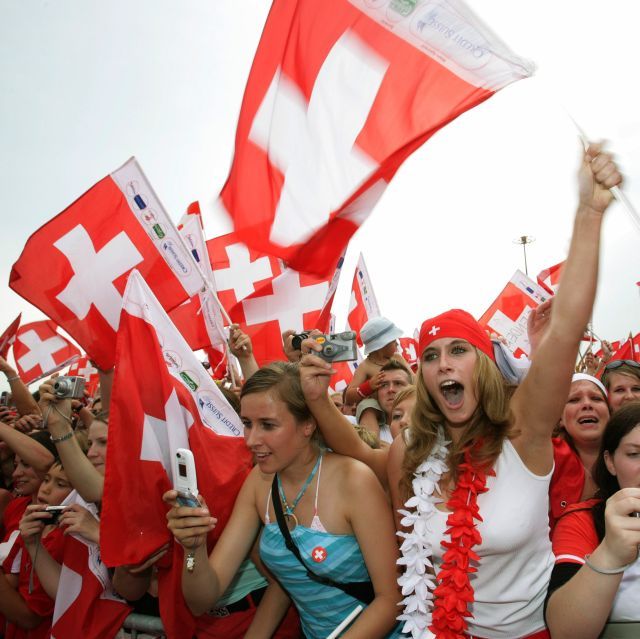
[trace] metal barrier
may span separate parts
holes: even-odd
[[[131,639],[136,639],[139,633],[156,637],[165,637],[165,633],[161,618],[147,615],[132,613],[125,620],[122,628],[129,631]]]

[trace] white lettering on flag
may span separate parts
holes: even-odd
[[[237,301],[244,299],[255,291],[254,282],[269,278],[273,275],[270,262],[268,257],[261,257],[251,262],[249,250],[243,243],[237,243],[225,247],[229,262],[229,268],[214,270],[214,277],[218,291],[233,289]]]
[[[328,288],[327,282],[306,286],[300,286],[300,274],[292,270],[287,270],[272,281],[273,294],[245,300],[242,303],[247,326],[277,320],[280,325],[280,332],[290,329],[303,330],[303,313],[319,310],[324,302]]]
[[[285,177],[269,240],[285,246],[304,241],[327,222],[331,213],[342,205],[378,167],[377,163],[354,144],[364,126],[389,64],[354,34],[348,30],[338,40],[329,53],[318,74],[308,103],[298,87],[278,70],[254,118],[249,139],[265,151],[273,164],[281,170]],[[346,109],[344,95],[349,96]]]
[[[93,304],[113,330],[117,332],[122,302],[122,297],[113,284],[113,281],[141,262],[143,258],[125,232],[121,232],[96,253],[91,237],[82,225],[78,225],[55,242],[54,246],[66,256],[74,272],[65,289],[55,297],[68,308],[81,320],[85,318]]]
[[[43,373],[46,373],[58,366],[52,356],[58,351],[67,346],[67,342],[63,338],[56,336],[41,340],[35,330],[30,330],[20,334],[19,339],[30,351],[18,359],[17,362],[22,370],[27,371],[39,365]]]
[[[173,389],[165,405],[165,420],[144,414],[143,431],[140,459],[147,461],[157,461],[162,464],[170,480],[174,483],[173,468],[171,461],[171,456],[177,448],[189,448],[188,437],[188,431],[194,422],[193,415],[179,403],[176,393]]]

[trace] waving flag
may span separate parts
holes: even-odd
[[[201,276],[177,231],[134,158],[96,184],[66,209],[32,235],[11,272],[10,287],[41,310],[70,334],[102,369],[113,368],[116,336],[127,275],[134,267],[139,270],[165,308],[171,309],[200,290],[203,284]],[[46,272],[46,286],[41,279]]]
[[[199,488],[218,523],[211,536],[212,543],[219,537],[230,515],[237,494],[250,468],[250,457],[243,440],[243,427],[238,417],[176,329],[140,275],[133,270],[127,285],[118,336],[101,525],[101,550],[104,561],[110,566],[140,562],[172,539],[166,525],[166,507],[161,498],[163,493],[174,485],[172,458],[177,448],[190,448],[194,455]],[[174,572],[166,570],[160,574],[160,607],[167,634],[171,637],[191,637],[193,620],[186,610]],[[172,552],[173,563],[180,573],[182,562],[181,549],[174,548]]]
[[[248,246],[281,257],[295,270],[327,276],[353,233],[361,225],[404,160],[439,129],[508,84],[531,74],[533,65],[515,55],[459,0],[441,0],[437,2],[374,2],[370,0],[334,0],[330,2],[275,0],[263,31],[246,88],[237,129],[234,161],[220,200],[233,219],[236,232]]]
[[[479,320],[480,324],[488,330],[506,338],[507,346],[516,357],[528,356],[530,352],[530,346],[527,331],[527,325],[528,317],[532,309],[538,306],[551,297],[549,293],[530,279],[522,271],[517,270],[500,294]]]
[[[417,354],[418,348],[418,343],[414,338],[406,337],[402,337],[398,339],[400,353],[409,366],[414,372],[417,370],[418,360]]]
[[[369,320],[380,315],[380,311],[364,260],[363,255],[360,253],[353,280],[347,320],[346,330],[352,330],[356,332],[358,345],[362,347],[363,345],[360,335],[360,331],[363,325]]]
[[[86,381],[86,389],[90,397],[94,396],[100,382],[98,370],[90,363],[88,356],[84,355],[79,358],[71,365],[67,374],[71,376],[78,376],[83,377]]]
[[[23,325],[18,329],[13,347],[13,354],[17,365],[18,373],[24,383],[28,385],[65,367],[81,355],[79,349],[66,339],[57,333],[57,327],[51,319]]]
[[[0,357],[6,359],[9,349],[14,342],[21,320],[21,312],[14,321],[7,328],[0,337]]]
[[[336,393],[342,393],[352,380],[356,365],[352,362],[342,361],[344,362],[335,362],[331,364],[335,372],[332,376],[329,385],[329,391],[331,394]]]
[[[619,343],[617,348],[609,361],[622,360],[630,360],[640,363],[640,332],[633,337],[630,332],[628,339]]]
[[[52,623],[51,639],[67,639],[71,637],[90,637],[94,639],[113,639],[117,634],[125,619],[132,609],[113,589],[108,569],[101,560],[100,549],[98,545],[75,533],[65,536],[62,564]],[[64,500],[63,505],[79,504],[98,520],[96,505],[84,501],[75,490]]]
[[[561,273],[564,261],[541,271],[537,276],[538,284],[548,291],[551,294],[556,294],[559,286]]]
[[[282,261],[254,250],[238,240],[236,232],[207,241],[207,245],[219,299],[233,321],[239,324],[252,340],[256,360],[262,365],[271,361],[285,359],[281,337],[282,332],[289,329],[300,331],[315,328],[328,329],[331,307],[343,263],[343,256],[338,257],[331,277],[322,278],[298,272],[285,266]]]

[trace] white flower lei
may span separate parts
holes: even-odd
[[[439,484],[441,477],[447,470],[446,462],[448,451],[444,434],[439,430],[436,442],[429,457],[416,468],[412,482],[413,494],[405,503],[406,510],[398,510],[402,517],[401,525],[412,531],[396,533],[404,539],[400,549],[401,555],[397,563],[406,569],[398,581],[402,591],[404,612],[396,618],[404,622],[403,633],[410,633],[413,639],[422,639],[426,636],[434,636],[427,630],[432,621],[433,593],[435,583],[431,559],[432,549],[428,533],[428,522],[436,510],[435,505],[442,502]]]

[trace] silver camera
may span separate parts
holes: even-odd
[[[293,345],[300,344],[302,340],[309,337],[322,346],[322,351],[314,353],[326,361],[330,362],[347,361],[357,360],[357,356],[356,333],[352,331],[347,331],[336,334],[320,335],[311,336],[307,333],[303,333],[298,335],[294,335],[292,341]]]
[[[82,377],[74,376],[63,376],[58,378],[54,381],[53,388],[53,392],[56,397],[62,399],[78,399],[83,398],[86,380]]]

